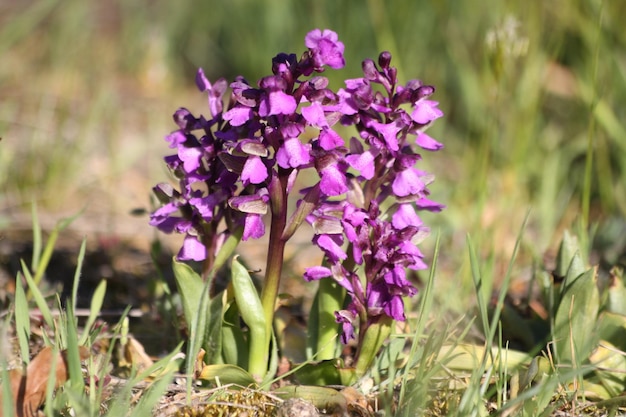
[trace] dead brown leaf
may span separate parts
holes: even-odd
[[[9,371],[9,381],[11,388],[13,408],[13,415],[19,417],[33,417],[37,415],[37,411],[43,403],[46,395],[46,388],[51,372],[52,366],[55,366],[55,388],[59,387],[66,382],[69,376],[68,372],[66,351],[58,352],[56,359],[54,356],[54,349],[48,346],[41,350],[32,360],[26,369],[25,375],[22,369],[13,369]],[[80,354],[82,360],[88,357],[88,349],[84,347],[80,347]],[[0,417],[3,417],[3,404],[2,391],[0,391]]]

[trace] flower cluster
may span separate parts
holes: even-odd
[[[314,242],[324,251],[327,266],[309,267],[304,275],[307,280],[332,277],[347,290],[352,300],[346,309],[335,313],[337,321],[343,325],[343,338],[344,343],[354,336],[354,324],[359,322],[361,331],[384,315],[397,320],[405,320],[402,296],[413,296],[417,290],[406,278],[406,268],[417,270],[427,268],[417,244],[428,232],[415,210],[441,211],[443,206],[429,199],[427,185],[433,180],[433,176],[414,167],[422,157],[415,152],[413,140],[418,147],[433,152],[443,146],[424,132],[432,122],[443,115],[436,102],[427,99],[435,89],[414,80],[403,86],[397,85],[395,68],[390,66],[391,54],[382,52],[378,61],[379,68],[371,59],[363,62],[364,77],[346,81],[346,88],[338,91],[339,102],[326,107],[330,111],[341,111],[341,124],[355,126],[360,138],[351,138],[349,150],[343,150],[340,161],[355,174],[344,173],[347,195],[344,200],[323,202],[307,217],[316,232]],[[378,92],[373,85],[381,86]]]
[[[443,115],[436,102],[429,100],[435,89],[416,80],[399,86],[389,52],[380,53],[378,64],[371,60],[363,61],[363,78],[346,80],[345,87],[335,92],[328,87],[328,80],[319,74],[327,67],[338,69],[344,66],[344,46],[333,31],[314,30],[304,38],[308,50],[298,59],[295,54],[278,54],[272,61],[272,75],[262,78],[255,87],[240,77],[230,84],[231,94],[228,104],[223,100],[228,86],[223,78],[211,84],[200,69],[196,78],[200,91],[207,92],[211,118],[195,117],[185,109],[179,109],[173,117],[180,128],[166,138],[177,153],[164,159],[180,182],[180,192],[168,185],[160,184],[154,189],[164,205],[152,214],[151,224],[166,232],[186,233],[185,243],[177,257],[182,260],[203,260],[214,255],[224,235],[243,227],[243,239],[261,237],[265,232],[263,217],[268,211],[284,220],[271,223],[282,230],[273,231],[285,242],[304,218],[312,225],[315,233],[313,241],[325,253],[325,266],[309,267],[304,275],[307,280],[331,277],[347,290],[351,300],[346,309],[336,313],[337,321],[343,324],[343,342],[354,336],[354,326],[358,323],[361,330],[384,315],[400,321],[405,318],[402,297],[414,295],[417,291],[406,278],[406,269],[422,269],[426,267],[417,244],[428,231],[417,214],[418,210],[440,211],[444,206],[430,200],[428,187],[434,176],[415,167],[421,157],[416,148],[434,152],[443,146],[424,132],[432,122]],[[305,169],[315,170],[320,180],[312,188],[295,191],[304,194],[294,215],[287,221],[287,194],[291,193],[298,173]],[[354,126],[359,135],[346,141],[338,132],[338,126]],[[311,139],[303,142],[304,131],[314,132]],[[274,248],[270,238],[269,259]]]
[[[273,60],[272,75],[262,78],[255,88],[240,76],[230,85],[232,93],[227,107],[224,98],[228,86],[226,80],[221,79],[212,84],[200,69],[196,76],[196,84],[201,91],[207,93],[211,118],[195,117],[184,107],[175,112],[174,120],[180,128],[166,137],[171,147],[177,149],[177,154],[165,157],[166,163],[180,183],[180,191],[175,190],[168,184],[158,184],[153,191],[164,205],[152,214],[150,224],[167,233],[178,232],[186,235],[177,259],[202,261],[214,255],[224,237],[243,225],[243,239],[258,238],[266,234],[262,217],[268,210],[270,183],[287,177],[287,188],[291,188],[299,170],[311,166],[314,162],[310,145],[301,144],[299,138],[311,120],[324,125],[317,106],[297,112],[298,105],[307,102],[314,104],[334,95],[327,87],[328,81],[323,77],[315,77],[303,82],[299,78],[324,71],[325,66],[337,69],[344,66],[343,47],[335,32],[315,30],[306,35],[306,44],[309,49],[298,61],[295,54],[279,54]],[[227,228],[218,232],[218,227],[223,221]],[[335,194],[329,186],[322,188]],[[323,176],[329,178],[328,170]]]

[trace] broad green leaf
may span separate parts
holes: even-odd
[[[246,387],[257,383],[249,372],[235,365],[227,364],[218,364],[216,365],[208,365],[203,368],[199,375],[199,379],[212,383],[221,384],[235,384]]]
[[[223,338],[222,337],[222,330],[224,311],[224,302],[226,293],[222,292],[210,300],[210,307],[209,308],[211,320],[207,324],[207,331],[204,344],[205,354],[205,363],[219,363],[221,359]]]
[[[330,360],[325,360],[317,362],[311,362],[301,365],[294,373],[299,384],[306,385],[337,385],[341,384],[341,375],[339,370],[343,365],[341,359],[334,359]]]
[[[173,259],[172,265],[177,287],[182,299],[183,311],[187,325],[190,326],[193,320],[197,315],[200,304],[200,299],[202,296],[205,285],[204,281],[201,278],[192,268],[185,264]]]
[[[506,367],[509,369],[515,369],[521,366],[530,364],[531,359],[527,353],[513,350],[500,350],[496,347],[491,348],[491,354],[485,351],[485,347],[477,345],[462,343],[464,344],[446,345],[442,346],[438,354],[438,361],[442,361],[446,368],[458,370],[472,371],[479,367],[484,357],[487,357],[486,366],[491,368],[494,364],[491,358],[496,362],[501,362],[506,361]]]
[[[590,357],[590,362],[597,367],[595,373],[598,379],[608,392],[611,397],[615,397],[624,391],[626,379],[626,354],[615,347],[606,341],[602,341],[594,351]]]
[[[316,337],[316,342],[314,353],[316,360],[327,360],[336,357],[338,340],[339,326],[336,320],[335,312],[342,309],[345,297],[345,289],[338,284],[333,278],[326,278],[319,281],[319,285],[315,304],[316,310],[311,310],[311,314],[317,316],[313,323],[317,324],[317,329],[313,333]]]
[[[559,364],[579,364],[586,360],[594,347],[597,340],[597,319],[600,300],[596,282],[597,278],[595,269],[590,269],[575,280],[565,291],[558,306],[554,326],[555,347]]]
[[[576,237],[571,235],[569,231],[565,229],[559,249],[556,262],[555,273],[556,277],[565,277],[575,256],[579,251],[579,246]],[[578,275],[582,274],[585,270],[581,270]]]
[[[200,276],[190,267],[184,263],[178,262],[174,257],[172,265],[175,277],[177,287],[181,296],[185,320],[190,330],[190,338],[187,350],[186,367],[188,373],[192,373],[197,355],[204,342],[204,337],[206,333],[209,312],[208,305],[208,290],[209,284],[204,282]],[[188,389],[191,390],[191,379],[188,379],[187,384]]]
[[[267,333],[266,320],[262,304],[258,293],[247,269],[235,258],[232,263],[232,284],[236,302],[238,306],[240,314],[243,320],[249,326],[249,356],[248,369],[253,376],[257,381],[261,381],[267,372],[269,356],[269,336]]]
[[[597,325],[599,337],[602,340],[608,341],[622,351],[626,351],[626,316],[624,316],[610,312],[605,311],[600,314]]]
[[[622,273],[617,268],[613,268],[609,277],[608,296],[606,306],[606,310],[610,312],[619,314],[626,317],[626,290],[622,276]]]
[[[291,385],[289,386],[282,387],[274,391],[273,394],[283,399],[297,398],[301,398],[310,402],[315,405],[318,409],[337,410],[347,410],[347,400],[345,396],[335,389],[327,387],[302,385],[298,386]]]
[[[240,320],[239,312],[237,304],[232,302],[225,312],[222,321],[222,348],[224,363],[236,365],[247,369],[249,357],[249,349],[239,322]]]
[[[383,344],[383,343],[391,333],[391,328],[394,320],[384,315],[378,322],[371,324],[366,328],[355,367],[357,377],[362,377],[369,369],[375,359]]]

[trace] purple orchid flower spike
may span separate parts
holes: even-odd
[[[185,234],[178,260],[204,261],[203,274],[207,272],[219,246],[226,236],[235,234],[245,240],[263,237],[269,224],[269,244],[262,301],[270,327],[280,279],[285,243],[301,223],[308,222],[313,228],[313,242],[324,254],[324,265],[306,268],[305,280],[333,280],[348,293],[349,301],[334,315],[344,343],[353,338],[362,341],[369,328],[386,320],[405,320],[404,301],[418,292],[407,277],[407,270],[420,270],[428,267],[417,244],[430,232],[418,214],[420,210],[439,211],[445,207],[429,198],[433,176],[420,168],[421,150],[436,151],[444,146],[425,131],[443,115],[438,102],[431,99],[436,89],[416,79],[400,85],[390,52],[382,52],[376,61],[369,59],[362,62],[363,77],[346,80],[342,89],[332,90],[321,72],[345,67],[344,45],[334,31],[314,29],[305,36],[306,52],[301,55],[281,53],[272,58],[271,73],[252,84],[239,76],[229,85],[225,79],[210,82],[201,68],[196,74],[196,87],[208,96],[209,117],[195,116],[183,107],[173,114],[177,129],[165,138],[174,153],[164,158],[178,184],[178,189],[168,185],[158,185],[154,190],[162,205],[152,213],[150,224],[167,233]],[[309,182],[307,189],[298,190],[299,179],[306,175]],[[290,196],[299,196],[289,217]],[[341,135],[351,127],[356,132],[347,138]]]

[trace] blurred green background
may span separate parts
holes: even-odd
[[[548,249],[553,249],[563,229],[579,224],[599,225],[595,245],[610,264],[623,257],[626,204],[626,34],[623,29],[626,1],[615,0],[480,1],[468,0],[298,0],[247,0],[176,2],[163,0],[109,1],[64,0],[34,1],[0,0],[0,223],[3,229],[29,226],[30,201],[36,200],[44,220],[86,209],[77,225],[85,234],[96,233],[149,240],[153,235],[144,218],[129,215],[134,208],[150,208],[150,186],[168,178],[161,158],[170,152],[162,138],[175,127],[170,115],[181,105],[197,113],[205,112],[206,98],[194,88],[195,69],[202,66],[210,79],[243,75],[252,82],[271,71],[271,57],[280,52],[304,52],[304,35],[313,28],[334,29],[346,46],[346,69],[326,73],[336,89],[345,78],[359,77],[362,60],[388,49],[403,81],[416,77],[438,88],[434,97],[446,114],[429,132],[447,147],[436,154],[425,154],[422,167],[437,174],[431,196],[449,206],[442,214],[422,216],[441,237],[441,283],[452,299],[473,293],[456,282],[467,275],[465,237],[471,234],[495,280],[503,274],[526,212],[531,211],[525,234],[519,276]],[[425,253],[433,254],[434,237],[424,243]]]

